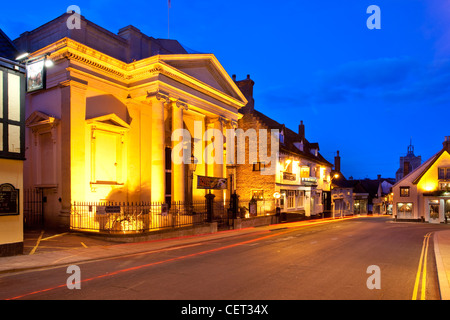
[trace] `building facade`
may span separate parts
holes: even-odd
[[[254,83],[248,75],[247,79],[236,81],[238,86],[244,94],[249,102],[246,107],[240,110],[243,116],[238,120],[238,128],[246,132],[253,129],[255,133],[254,140],[249,139],[245,146],[246,163],[237,165],[236,169],[237,175],[236,186],[237,194],[246,201],[253,198],[258,201],[258,207],[261,212],[274,212],[277,206],[284,212],[298,213],[307,216],[312,216],[321,214],[330,209],[330,175],[332,166],[319,152],[319,143],[309,143],[305,136],[305,127],[302,121],[299,126],[299,131],[295,132],[260,112],[254,109],[253,88]],[[261,150],[262,146],[268,146],[267,155],[277,155],[270,159],[276,163],[267,163],[261,156]],[[278,132],[278,150],[276,150],[270,136],[271,131]],[[249,154],[252,146],[258,144],[259,148],[254,159],[250,159]],[[268,132],[263,136],[261,132]]]
[[[80,16],[80,29],[69,29],[65,23],[72,15],[65,14],[32,31],[24,33],[14,41],[19,50],[30,52],[30,58],[44,55],[55,65],[47,70],[45,88],[27,93],[26,122],[27,149],[25,167],[25,187],[42,189],[44,197],[44,212],[46,224],[68,228],[72,204],[79,201],[180,202],[204,199],[205,190],[196,188],[198,176],[226,177],[225,154],[223,151],[223,162],[208,162],[207,158],[217,154],[205,152],[215,136],[237,126],[238,110],[248,102],[213,54],[191,54],[175,40],[155,39],[144,34],[132,26],[124,27],[116,35]],[[172,150],[176,150],[176,157],[196,162],[195,169],[186,161],[172,161]],[[215,194],[219,200],[228,197],[226,190],[216,190]],[[187,131],[190,139],[182,135]]]
[[[393,191],[393,213],[397,220],[406,220],[423,221],[431,223],[446,223],[450,216],[450,137],[446,136],[442,149],[416,169],[400,180],[392,187]]]
[[[10,40],[0,29],[0,42],[1,46],[0,53],[0,256],[6,256],[22,254],[23,250],[23,200],[24,196],[23,183],[23,165],[25,150],[24,139],[25,121],[25,70],[23,66],[13,61],[18,51]]]

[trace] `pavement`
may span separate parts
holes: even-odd
[[[223,231],[205,234],[129,243],[119,243],[95,238],[79,233],[61,233],[37,231],[25,233],[24,250],[22,255],[7,257],[0,257],[0,274],[47,268],[63,266],[133,254],[160,250],[168,248],[187,245],[198,242],[263,231],[295,227],[306,222],[294,222],[282,224]],[[434,250],[441,300],[450,300],[450,230],[435,231],[433,236]]]

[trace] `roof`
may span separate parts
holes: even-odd
[[[329,162],[317,151],[317,157],[311,153],[311,149],[319,149],[318,143],[311,143],[301,136],[295,132],[288,128],[283,124],[281,124],[273,119],[258,111],[253,109],[249,113],[258,118],[264,125],[270,129],[277,129],[281,132],[284,132],[284,143],[280,143],[280,152],[291,153],[312,161],[322,164],[326,166],[333,167],[333,165]],[[297,148],[294,143],[298,143],[303,141],[303,151]]]
[[[18,50],[8,36],[0,29],[0,57],[3,57],[12,60],[14,60],[17,55]]]
[[[100,51],[124,62],[130,62],[134,60],[139,60],[157,55],[186,54],[198,54],[200,53],[185,46],[173,39],[157,39],[143,33],[137,28],[131,25],[125,27],[120,29],[118,34],[112,32],[102,27],[80,15],[80,19],[83,24],[83,32],[74,32],[67,28],[59,28],[60,23],[65,23],[72,13],[63,13],[63,14],[48,22],[30,31],[22,33],[14,42],[17,48],[32,52],[36,51],[56,41],[66,37],[79,42],[96,50]],[[134,45],[126,36],[128,32],[139,37],[139,46]],[[48,32],[53,33],[51,37],[34,37],[41,32]],[[101,41],[97,41],[96,35],[92,35],[94,31],[99,32]],[[132,53],[129,58],[125,53],[129,49],[133,49]],[[51,27],[56,26],[54,29],[46,29]]]
[[[450,154],[450,152],[444,148],[445,149],[443,149],[435,155],[432,158],[426,166],[422,171],[418,177],[413,181],[413,184],[417,184],[421,179],[422,177],[431,167],[437,160],[442,154],[446,152]],[[418,170],[420,168],[419,166]]]
[[[408,174],[394,184],[393,187],[401,183],[406,179],[410,177],[419,173],[419,174],[415,179],[412,184],[417,184],[420,180],[421,178],[442,154],[445,150],[446,149],[441,149],[441,150],[430,158]]]

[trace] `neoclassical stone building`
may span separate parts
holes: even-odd
[[[204,199],[205,190],[196,188],[197,176],[227,177],[234,172],[227,172],[224,150],[224,163],[207,164],[203,155],[211,137],[205,134],[210,127],[222,132],[237,125],[238,110],[247,104],[247,100],[213,54],[189,53],[178,41],[151,38],[132,26],[121,28],[117,35],[80,16],[80,29],[69,29],[66,22],[71,15],[65,14],[32,31],[24,33],[14,41],[19,50],[29,52],[31,58],[43,55],[52,60],[55,66],[47,69],[46,88],[26,94],[26,135],[25,188],[43,188],[46,223],[67,225],[72,202],[77,201],[182,201]],[[196,166],[171,161],[171,150],[178,141],[172,141],[172,131],[185,128],[192,136],[190,154],[184,156],[195,160]],[[214,191],[218,199],[228,197],[227,190]]]

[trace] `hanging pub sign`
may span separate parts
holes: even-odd
[[[14,188],[14,186],[10,184],[0,184],[0,216],[11,215],[20,215],[19,208],[19,190]]]
[[[27,92],[30,92],[38,90],[45,89],[46,77],[45,58],[43,58],[27,63],[26,68],[26,74]]]
[[[227,178],[222,178],[203,176],[196,176],[198,177],[197,182],[197,189],[211,189],[218,190],[227,189]]]

